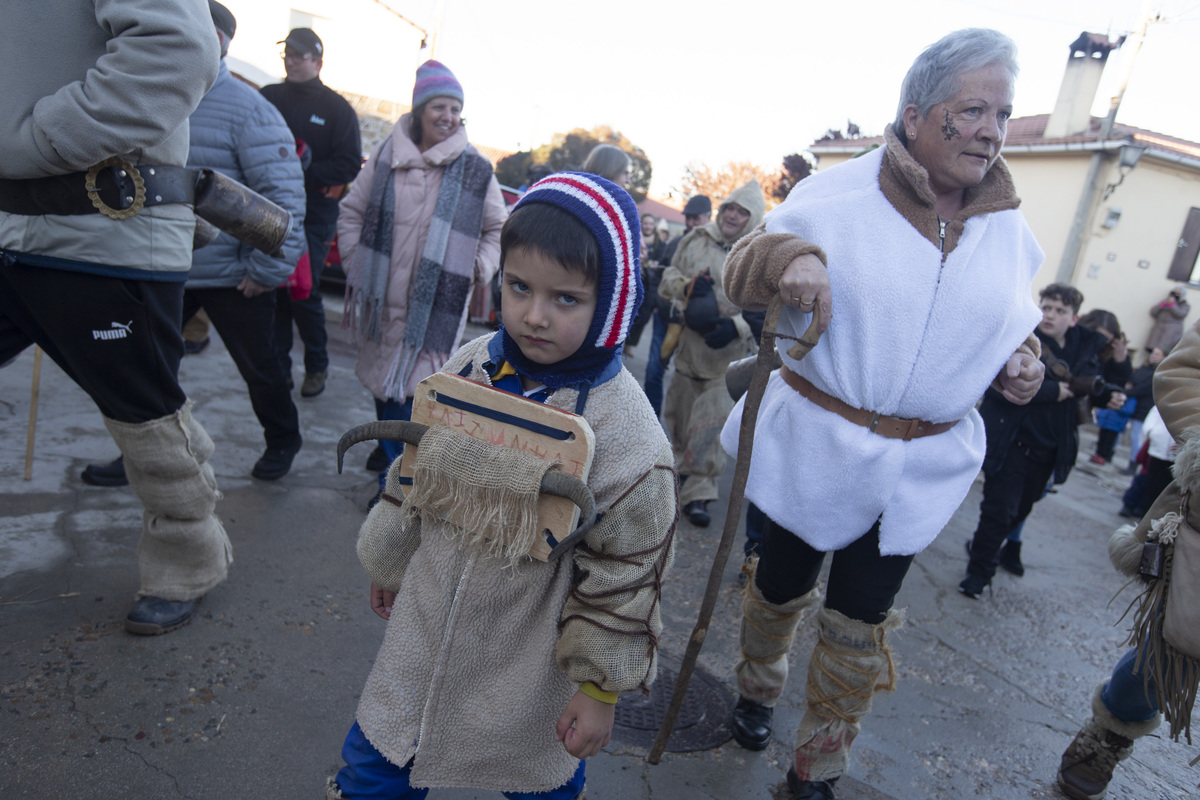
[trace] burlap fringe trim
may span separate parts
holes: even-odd
[[[1157,705],[1170,726],[1170,737],[1177,741],[1182,733],[1190,746],[1192,742],[1190,734],[1191,716],[1200,683],[1200,661],[1176,650],[1163,636],[1165,610],[1174,558],[1174,548],[1172,544],[1166,547],[1162,573],[1163,577],[1149,582],[1145,591],[1133,600],[1121,619],[1134,610],[1133,623],[1126,644],[1136,646],[1138,653],[1133,672],[1142,674],[1148,693],[1152,682]],[[1156,531],[1164,542],[1173,542],[1172,531]]]

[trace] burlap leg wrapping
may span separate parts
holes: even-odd
[[[860,728],[859,721],[869,712],[875,691],[895,691],[895,671],[890,647],[885,640],[887,632],[897,629],[903,622],[903,612],[890,611],[882,623],[873,625],[851,619],[824,606],[817,612],[819,639],[810,661],[806,687],[807,707],[798,729],[795,768],[798,778],[811,781],[833,780],[848,770],[850,747]],[[885,683],[878,683],[886,670]]]
[[[753,559],[750,569],[750,578],[744,591],[743,608],[740,636],[742,657],[735,668],[739,692],[744,698],[772,707],[778,699],[786,683],[788,671],[788,653],[804,611],[818,602],[821,597],[819,588],[815,587],[809,592],[784,604],[778,605],[768,602],[755,584],[754,576],[759,559]]]
[[[153,596],[176,602],[198,598],[225,579],[232,557],[232,547],[214,511],[219,494],[211,466],[206,463],[213,450],[213,442],[192,415],[190,402],[173,414],[141,424],[127,423],[105,418],[105,425],[122,452],[129,483],[144,505],[143,532],[139,542],[140,596]]]

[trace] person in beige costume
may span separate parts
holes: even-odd
[[[753,340],[751,329],[738,308],[728,299],[722,286],[725,259],[734,244],[758,225],[766,210],[761,186],[753,179],[730,194],[719,207],[716,219],[691,231],[681,241],[669,267],[663,271],[658,294],[683,312],[694,295],[698,303],[715,296],[717,318],[686,323],[675,354],[675,374],[664,399],[663,419],[674,450],[676,467],[681,477],[680,502],[684,513],[693,524],[703,527],[711,522],[706,503],[718,498],[717,481],[727,460],[720,443],[719,432],[734,404],[723,381],[728,364],[750,353]]]
[[[1104,797],[1116,765],[1131,755],[1136,739],[1156,732],[1166,716],[1172,739],[1186,733],[1190,743],[1190,718],[1196,696],[1200,662],[1178,651],[1158,633],[1153,632],[1120,658],[1109,678],[1093,689],[1091,706],[1092,714],[1062,755],[1057,784],[1072,800],[1096,800]],[[1187,331],[1155,371],[1153,383],[1157,411],[1180,445],[1172,470],[1174,477],[1136,527],[1128,524],[1116,530],[1109,544],[1109,556],[1116,570],[1131,577],[1140,577],[1144,543],[1158,537],[1165,524],[1177,513],[1190,530],[1179,529],[1175,536],[1196,536],[1200,528],[1200,504],[1190,499],[1200,496],[1200,322]],[[1175,557],[1169,579],[1190,588],[1193,599],[1200,594],[1200,571]],[[1135,630],[1148,621],[1140,615],[1135,621]],[[1174,586],[1167,601],[1175,601]],[[1189,502],[1181,503],[1186,492]]]
[[[586,482],[601,517],[576,546],[556,561],[532,561],[519,546],[498,557],[492,543],[510,541],[501,535],[480,543],[479,521],[461,521],[421,503],[433,481],[418,469],[403,508],[398,507],[400,461],[390,469],[384,497],[364,523],[357,548],[372,581],[373,606],[389,623],[342,752],[347,765],[329,785],[329,799],[364,797],[421,798],[425,787],[470,787],[563,800],[580,796],[584,777],[583,762],[607,742],[617,696],[649,687],[656,675],[662,581],[672,559],[676,519],[675,482],[668,442],[639,385],[621,362],[621,347],[642,295],[637,258],[638,212],[629,194],[605,179],[581,173],[558,173],[534,185],[515,208],[502,233],[504,329],[464,345],[442,370],[581,415],[594,432],[594,456]],[[461,490],[481,497],[464,468],[453,473],[450,509],[507,507],[499,502],[454,503]],[[594,236],[601,251],[598,279],[586,277],[590,257],[568,257],[581,239]],[[418,460],[438,451],[425,440],[447,428],[438,425],[422,439]],[[597,236],[595,228],[615,219],[625,222],[612,236]],[[599,198],[609,213],[591,212],[582,198]],[[511,469],[489,470],[518,479],[524,472],[518,460]]]

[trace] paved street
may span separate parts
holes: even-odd
[[[367,584],[353,545],[376,479],[362,468],[371,445],[352,448],[344,475],[336,475],[335,442],[348,427],[373,419],[372,400],[353,375],[353,351],[333,321],[328,390],[315,399],[297,399],[306,443],[289,475],[275,484],[248,477],[264,443],[243,383],[219,340],[199,356],[184,358],[180,379],[217,447],[213,463],[224,497],[218,509],[233,542],[235,561],[228,580],[206,597],[191,625],[161,638],[132,637],[121,626],[137,586],[135,558],[142,508],[130,490],[94,488],[78,480],[83,466],[118,454],[93,404],[48,358],[43,364],[32,480],[23,480],[33,351],[0,371],[0,793],[7,798],[321,798],[325,779],[340,766],[339,751],[384,628],[367,605]],[[1127,477],[1081,464],[1067,484],[1038,504],[1025,529],[1025,578],[1001,573],[982,599],[970,601],[955,590],[965,568],[964,544],[977,520],[979,483],[934,545],[918,557],[897,603],[908,608],[908,623],[895,639],[899,691],[879,696],[855,746],[850,775],[838,785],[838,800],[997,798],[1053,798],[1058,757],[1089,712],[1091,692],[1123,651],[1119,618],[1134,595],[1109,565],[1106,550]],[[808,622],[793,653],[793,679],[777,711],[776,738],[764,753],[749,753],[731,742],[703,752],[672,754],[650,767],[643,747],[616,740],[587,766],[589,799],[779,798],[803,704],[805,663],[816,634]],[[693,626],[724,516],[722,500],[709,530],[680,525],[677,560],[665,593],[664,653],[680,657]],[[1110,798],[1196,798],[1200,770],[1186,767],[1197,748],[1168,741],[1164,731],[1140,741],[1110,789]],[[731,687],[739,602],[736,555],[725,572],[722,594],[701,660],[702,669]],[[489,792],[434,790],[433,800],[501,797]],[[648,331],[630,367],[642,375]],[[1085,431],[1084,456],[1094,447],[1094,431]]]

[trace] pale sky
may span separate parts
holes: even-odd
[[[651,195],[662,195],[677,182],[689,160],[716,166],[743,159],[774,169],[785,154],[803,150],[829,127],[843,128],[849,117],[867,134],[879,134],[894,115],[901,79],[917,53],[946,33],[962,27],[997,27],[1018,44],[1021,73],[1016,87],[1015,116],[1051,112],[1072,41],[1084,30],[1116,36],[1134,29],[1143,0],[869,0],[819,3],[776,0],[688,3],[623,0],[584,4],[560,0],[446,0],[437,55],[464,84],[469,135],[473,142],[514,150],[544,143],[556,132],[608,123],[644,149],[655,167]],[[1136,60],[1118,121],[1200,142],[1200,102],[1196,93],[1197,53],[1200,48],[1200,0],[1164,0],[1154,4],[1166,20],[1151,25]],[[1092,114],[1103,116],[1128,67],[1128,47],[1110,56]],[[432,29],[437,0],[389,0],[393,8]]]

